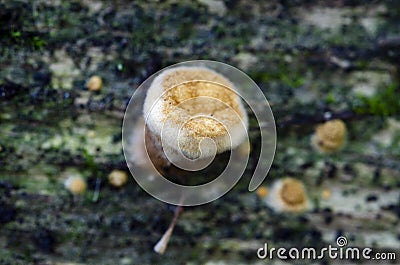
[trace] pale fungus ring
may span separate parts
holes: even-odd
[[[328,154],[333,153],[339,151],[343,148],[346,143],[346,139],[347,129],[345,123],[341,120],[335,119],[326,122],[317,126],[315,132],[311,138],[311,143],[314,148],[318,151],[322,153]]]
[[[305,211],[310,208],[310,203],[308,197],[304,184],[300,181],[291,177],[287,177],[274,182],[266,198],[267,204],[276,212],[301,212]]]

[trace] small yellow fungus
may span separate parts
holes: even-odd
[[[89,138],[94,138],[96,134],[94,130],[89,130],[87,134]]]
[[[283,179],[276,181],[273,185],[268,195],[267,199],[267,203],[271,208],[277,212],[301,212],[307,210],[309,203],[305,188],[302,182],[298,180],[293,178],[288,177]]]
[[[330,189],[323,189],[321,193],[321,198],[325,200],[327,200],[331,198],[332,197],[332,193]]]
[[[260,186],[262,187],[259,187],[256,191],[257,196],[261,198],[265,198],[268,194],[268,188],[264,186]]]
[[[81,177],[79,176],[70,176],[64,183],[65,188],[74,194],[82,194],[86,191],[87,187],[86,181]]]
[[[114,170],[109,174],[108,179],[110,184],[115,187],[120,187],[127,183],[128,177],[126,172],[121,170]]]
[[[101,77],[97,76],[92,76],[88,81],[86,85],[87,88],[91,91],[99,91],[102,87],[102,81]]]
[[[346,131],[347,131],[345,123],[342,120],[337,119],[328,121],[323,124],[317,126],[315,133],[311,139],[312,144],[315,149],[323,153],[332,153],[337,151],[341,149],[344,145],[346,141]]]

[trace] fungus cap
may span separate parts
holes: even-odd
[[[329,189],[323,189],[321,193],[321,198],[325,200],[327,200],[331,198],[332,196],[332,191]]]
[[[319,151],[325,153],[331,153],[340,150],[344,146],[346,139],[346,133],[347,131],[345,123],[342,120],[336,119],[334,120],[328,121],[322,124],[317,126],[315,133],[312,137],[312,145]]]
[[[214,149],[208,146],[202,146],[201,152],[199,148],[200,141],[205,138],[211,138],[216,146],[216,153],[220,153],[238,146],[242,143],[247,134],[247,126],[248,120],[246,111],[232,83],[225,77],[210,69],[203,67],[176,67],[163,72],[153,80],[145,99],[143,111],[147,127],[157,137],[162,138],[163,148],[169,148],[174,152],[181,152],[189,158],[208,157],[214,155]]]
[[[74,194],[81,194],[85,192],[87,188],[87,186],[86,182],[82,177],[78,176],[70,176],[64,183],[65,188]]]
[[[256,191],[257,196],[260,198],[265,198],[268,194],[268,188],[264,186],[260,186],[262,187],[259,187]]]
[[[283,179],[276,181],[273,185],[268,195],[267,200],[268,205],[277,212],[301,212],[306,210],[309,206],[309,201],[306,192],[305,188],[302,182],[298,180],[293,178],[288,177]]]
[[[130,136],[130,140],[131,144],[126,150],[129,154],[129,162],[134,164],[147,171],[148,172],[152,172],[154,169],[154,167],[159,170],[170,165],[167,159],[161,151],[160,153],[161,146],[159,142],[153,138],[156,138],[148,132],[148,127],[146,126],[143,118],[139,118],[136,122],[133,128],[133,132]]]
[[[110,184],[115,187],[120,187],[124,185],[127,182],[128,178],[127,174],[125,171],[119,170],[114,170],[109,174],[108,179]]]
[[[95,75],[90,78],[87,83],[86,86],[90,91],[99,91],[102,87],[102,81],[101,77]]]
[[[249,141],[244,141],[243,143],[238,146],[239,153],[244,157],[248,156],[251,152],[251,145]]]

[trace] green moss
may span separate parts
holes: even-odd
[[[372,97],[359,97],[360,102],[360,106],[357,106],[355,109],[358,113],[365,114],[381,115],[382,116],[398,115],[400,112],[400,101],[398,97],[399,93],[400,93],[398,84],[394,83],[390,85],[386,89],[382,89],[378,91],[376,95]]]

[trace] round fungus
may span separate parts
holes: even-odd
[[[331,190],[326,188],[327,189],[323,189],[321,193],[321,198],[325,200],[329,200],[332,196],[332,192]]]
[[[329,154],[338,151],[343,148],[346,141],[346,131],[347,131],[345,123],[342,120],[337,119],[329,121],[322,124],[318,125],[316,129],[314,134],[311,139],[312,145],[314,148],[320,152]]]
[[[247,127],[248,120],[246,111],[232,83],[222,75],[210,69],[203,67],[177,67],[165,71],[155,78],[148,91],[145,99],[143,112],[147,128],[155,138],[162,139],[164,151],[171,154],[182,152],[187,158],[194,159],[201,157],[209,157],[237,147],[244,141],[247,131],[242,129]],[[212,139],[207,143],[213,143],[214,148],[204,144],[200,150],[200,142],[205,138]]]
[[[303,183],[298,180],[293,178],[287,177],[288,178],[281,179],[277,181],[273,184],[267,197],[267,203],[274,211],[279,212],[301,212],[307,210],[309,206],[309,200]]]
[[[120,187],[126,184],[128,177],[126,172],[121,170],[113,170],[108,176],[109,183],[113,186],[116,187]]]
[[[99,91],[102,87],[102,82],[103,84],[101,77],[94,75],[96,76],[93,76],[87,81],[86,86],[90,91]]]
[[[74,194],[82,194],[86,191],[87,187],[87,183],[86,182],[82,177],[78,176],[71,176],[65,180],[64,185],[67,190]]]
[[[256,191],[257,196],[260,198],[265,198],[268,194],[268,188],[264,186],[260,186],[262,187],[259,187]]]

